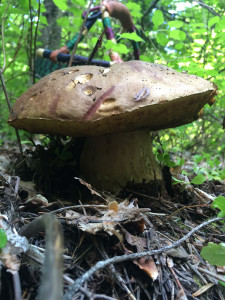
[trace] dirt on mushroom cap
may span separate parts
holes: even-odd
[[[218,88],[212,83],[197,76],[181,73],[162,65],[139,61],[131,61],[114,65],[110,68],[106,68],[94,66],[82,66],[62,69],[54,72],[43,78],[35,84],[17,100],[13,107],[11,115],[8,121],[11,126],[34,133],[45,133],[76,136],[84,136],[106,134],[114,132],[128,131],[136,129],[145,128],[156,130],[173,127],[189,123],[198,118],[200,110],[207,103],[211,104]]]

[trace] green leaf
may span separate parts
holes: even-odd
[[[220,19],[219,16],[214,16],[216,17],[211,18],[208,23],[208,26],[211,27],[217,23],[218,23]]]
[[[158,43],[164,47],[167,45],[168,41],[168,40],[165,34],[163,33],[158,32],[156,36],[156,39]]]
[[[219,196],[215,198],[212,204],[216,207],[220,209],[221,211],[225,212],[225,197],[223,196]]]
[[[120,37],[125,38],[138,42],[143,42],[145,41],[134,32],[130,33],[122,33],[120,36]]]
[[[48,22],[46,17],[41,15],[40,18],[41,23],[47,25],[48,25]]]
[[[205,70],[205,73],[209,76],[218,76],[219,74],[219,72],[214,69],[215,70]]]
[[[180,30],[174,30],[170,31],[170,37],[174,39],[182,41],[185,40],[186,36],[185,32],[184,32]]]
[[[168,24],[170,28],[174,27],[175,28],[181,28],[182,27],[184,23],[181,21],[169,21]]]
[[[112,49],[112,50],[121,54],[126,54],[130,51],[129,50],[126,46],[127,45],[121,44],[116,44],[111,41],[112,40],[107,40],[107,41],[104,45],[106,49]]]
[[[152,20],[152,21],[155,26],[159,26],[160,25],[164,22],[164,18],[163,14],[161,10],[156,10],[153,15]]]
[[[198,175],[191,180],[191,183],[194,184],[199,185],[203,183],[206,179],[204,175],[198,174],[200,175]]]
[[[67,10],[67,3],[66,2],[68,1],[64,0],[53,0],[54,4],[61,10]]]
[[[225,264],[225,244],[223,243],[218,244],[212,243],[208,243],[208,245],[204,247],[203,248],[200,254],[206,260],[212,265],[217,265],[224,266]]]
[[[225,29],[225,18],[222,19],[221,18],[217,24],[216,23],[215,29],[216,31],[220,31]]]
[[[0,229],[0,248],[4,248],[7,243],[7,237],[4,231],[5,230]]]
[[[19,6],[23,8],[26,12],[29,12],[29,0],[19,0]]]
[[[225,179],[225,169],[221,172],[220,177],[222,180]]]
[[[177,50],[181,50],[183,47],[184,46],[183,43],[177,43],[175,46],[176,51]]]

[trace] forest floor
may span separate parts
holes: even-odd
[[[220,195],[225,196],[225,183],[220,181],[207,181],[199,187],[189,183],[172,185],[172,171],[168,167],[164,173],[165,187],[152,184],[146,184],[126,187],[118,196],[97,191],[79,177],[78,158],[80,143],[76,141],[67,152],[56,140],[54,145],[48,148],[42,146],[26,148],[22,161],[15,145],[5,145],[0,150],[0,184],[2,228],[7,228],[8,243],[12,245],[3,249],[0,257],[2,267],[0,287],[0,299],[35,299],[39,290],[41,278],[46,278],[45,274],[41,275],[41,266],[44,273],[48,268],[60,275],[63,271],[64,288],[63,299],[191,299],[225,299],[224,287],[219,280],[224,282],[225,268],[220,266],[212,266],[200,256],[200,252],[208,242],[225,243],[224,224],[217,220],[211,223],[208,221],[217,217],[218,211],[210,206],[214,198]],[[62,269],[58,260],[51,259],[58,240],[58,233],[52,231],[53,248],[47,247],[49,233],[45,236],[44,231],[55,226],[37,226],[27,234],[27,224],[49,213],[57,217],[63,229],[64,240],[63,251],[64,265]],[[60,276],[55,276],[51,286],[50,277],[47,284],[52,290],[60,286]],[[72,288],[78,278],[82,279],[78,289]],[[29,238],[29,245],[25,238],[22,242],[18,233]],[[30,244],[35,250],[37,256],[31,255]],[[146,251],[148,255],[131,256]],[[75,153],[75,158],[70,156],[71,152]],[[104,263],[111,258],[110,264]],[[71,294],[67,293],[69,285]],[[9,233],[13,234],[13,242]],[[45,254],[45,260],[43,264],[43,254]],[[118,255],[122,258],[117,260]],[[86,272],[92,270],[90,274]]]

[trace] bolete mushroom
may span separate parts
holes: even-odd
[[[129,182],[139,183],[162,179],[162,174],[153,154],[150,136],[150,131],[174,127],[189,123],[197,119],[202,108],[207,103],[212,104],[217,88],[214,84],[197,76],[181,73],[162,65],[140,61],[129,61],[106,68],[94,66],[84,66],[67,68],[56,71],[43,78],[35,84],[18,99],[14,105],[8,122],[13,127],[26,130],[32,133],[45,133],[79,137],[80,136],[87,137],[81,157],[81,169],[83,177],[95,187],[104,190],[117,191]]]

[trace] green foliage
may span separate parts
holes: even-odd
[[[223,243],[217,244],[213,243],[209,243],[208,246],[203,247],[203,248],[200,254],[206,260],[212,265],[216,265],[223,266],[225,265],[225,244]]]
[[[225,197],[221,196],[218,196],[218,198],[217,196],[213,202],[213,206],[219,209],[223,212],[225,213]]]
[[[67,4],[67,0],[53,0],[53,1],[58,8],[62,10],[67,10],[68,8]]]
[[[202,248],[201,255],[204,259],[208,261],[211,265],[224,266],[225,266],[225,244],[223,243],[218,244],[212,243],[208,243],[208,245]],[[225,197],[221,196],[216,197],[213,202],[213,207],[220,209],[221,211],[219,215],[221,217],[225,217]]]
[[[134,32],[130,33],[122,33],[120,36],[120,37],[125,38],[138,42],[144,42],[144,40]]]
[[[200,175],[195,176],[191,181],[192,184],[199,185],[203,183],[206,179],[207,178],[203,175],[199,174]]]
[[[0,229],[0,249],[4,248],[6,246],[7,242],[7,237],[4,231],[5,230]]]

